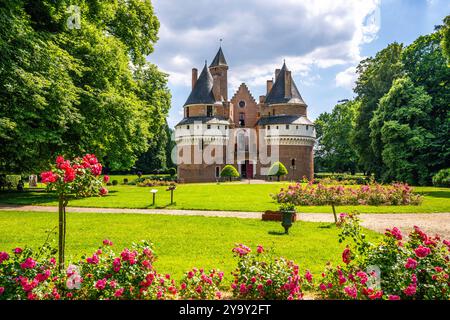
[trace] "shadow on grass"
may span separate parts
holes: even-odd
[[[336,225],[333,223],[329,223],[331,224],[321,225],[317,227],[320,229],[329,229],[334,228],[332,227]]]
[[[272,235],[281,236],[288,235],[283,231],[269,231],[268,234]]]
[[[431,197],[433,198],[437,198],[450,199],[450,188],[449,191],[429,191],[417,192],[425,196]]]

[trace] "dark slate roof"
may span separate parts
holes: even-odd
[[[205,62],[205,65],[192,91],[184,105],[184,106],[188,105],[197,104],[214,104],[215,100],[212,89],[213,89],[213,78]]]
[[[272,88],[265,100],[265,104],[281,104],[285,103],[298,104],[304,104],[306,105],[297,88],[291,76],[291,91],[289,95],[285,97],[285,74],[288,70],[285,63],[284,63],[282,68],[277,78],[276,78]]]
[[[175,127],[179,126],[180,125],[194,124],[196,122],[200,122],[204,124],[219,124],[228,125],[231,123],[226,118],[220,117],[219,116],[211,117],[196,116],[194,117],[185,118],[178,123]]]
[[[225,58],[221,47],[220,47],[218,52],[217,53],[210,66],[210,67],[214,67],[224,65],[222,66],[227,66],[227,63]]]
[[[305,125],[313,125],[313,122],[312,122],[304,116],[292,115],[278,115],[274,116],[266,116],[259,119],[257,123],[258,126],[270,125],[285,124],[289,124],[296,125],[300,124]]]

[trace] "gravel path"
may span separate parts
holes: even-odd
[[[450,240],[450,213],[416,213],[414,214],[361,214],[362,226],[378,232],[384,232],[386,228],[391,228],[395,226],[401,229],[406,233],[410,231],[415,225],[419,226],[425,231],[433,235],[438,234]],[[261,212],[214,211],[188,210],[154,209],[131,209],[109,208],[96,208],[68,207],[66,211],[77,213],[116,213],[139,214],[155,214],[205,216],[216,217],[256,218],[257,219],[261,218]],[[58,208],[52,206],[8,205],[0,205],[0,211],[23,211],[46,212],[55,212]],[[334,221],[331,213],[304,213],[298,214],[298,218],[303,221],[332,223]]]

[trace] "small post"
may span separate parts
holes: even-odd
[[[335,222],[337,224],[338,221],[337,218],[335,207],[334,203],[331,203],[332,208]]]
[[[152,204],[152,206],[155,206],[156,193],[159,191],[157,189],[153,189],[150,191],[152,194],[153,199]]]
[[[173,193],[176,188],[176,185],[173,184],[169,186],[166,190],[166,191],[170,191],[171,193],[171,203],[169,204],[173,205]]]

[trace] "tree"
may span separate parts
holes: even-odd
[[[229,178],[231,182],[232,180],[232,178],[236,178],[240,176],[239,173],[234,166],[230,165],[226,165],[221,171],[220,173],[220,177]]]
[[[94,155],[87,154],[82,158],[76,158],[71,161],[65,159],[61,156],[56,157],[56,165],[52,166],[51,170],[41,173],[42,182],[46,184],[48,191],[55,190],[58,196],[59,210],[59,244],[58,248],[59,260],[59,271],[65,270],[65,252],[66,230],[66,208],[70,199],[74,197],[88,197],[96,195],[104,196],[108,193],[107,189],[102,187],[102,181],[100,177],[102,170],[102,166]],[[106,175],[103,180],[106,184],[110,179]]]
[[[284,165],[280,162],[275,162],[270,168],[268,174],[270,176],[277,176],[278,180],[279,181],[280,181],[280,177],[284,176],[288,174],[288,171]]]
[[[443,52],[447,59],[447,61],[450,67],[450,15],[448,15],[444,20],[444,26],[442,29],[443,36],[441,44],[442,46]]]
[[[389,91],[394,80],[402,76],[403,72],[403,66],[401,56],[403,44],[394,43],[377,53],[375,57],[363,60],[357,67],[358,79],[356,82],[355,92],[361,102],[360,108],[356,120],[355,129],[352,138],[352,143],[357,153],[361,167],[366,173],[375,173],[378,178],[381,174],[382,170],[382,161],[380,151],[372,149],[369,124],[378,105],[379,100]]]
[[[394,180],[407,182],[411,184],[424,184],[430,181],[429,165],[427,150],[430,143],[434,137],[431,130],[433,123],[428,114],[432,109],[431,98],[422,87],[416,87],[410,78],[405,77],[395,80],[390,91],[380,100],[379,107],[375,112],[370,124],[372,144],[373,150],[380,150],[385,168],[382,175],[383,180],[389,181]]]
[[[443,34],[439,30],[434,33],[417,38],[412,44],[405,48],[402,54],[403,65],[408,76],[416,86],[421,86],[431,98],[432,107],[428,113],[429,120],[434,124],[429,128],[434,136],[430,142],[426,151],[427,157],[427,166],[432,174],[447,166],[450,161],[450,146],[448,139],[450,128],[450,70],[440,44],[443,40]]]
[[[316,157],[320,167],[325,171],[338,172],[344,172],[349,171],[355,174],[357,166],[357,155],[350,143],[351,137],[353,133],[357,111],[361,105],[360,101],[349,101],[335,105],[331,113],[321,113],[315,122],[317,137],[317,144]]]
[[[71,156],[84,152],[96,153],[111,169],[122,169],[131,167],[140,155],[148,149],[148,141],[154,139],[167,113],[167,88],[164,94],[158,91],[151,98],[149,92],[157,81],[166,83],[166,76],[144,58],[153,51],[153,46],[157,39],[159,24],[149,0],[85,1],[51,0],[4,0],[0,6],[0,80],[0,166],[9,171],[24,172],[34,171],[47,166],[55,155],[61,153]],[[72,3],[80,7],[81,29],[69,29],[67,22],[71,14],[66,12]]]

